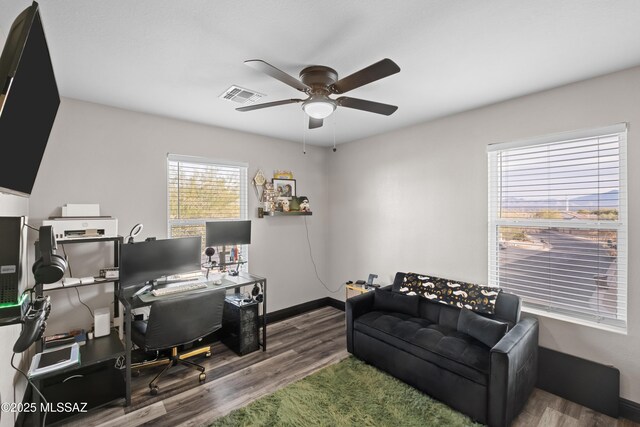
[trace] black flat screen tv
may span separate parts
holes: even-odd
[[[9,32],[0,60],[0,191],[26,196],[31,194],[36,177],[59,106],[60,99],[47,43],[38,8],[38,4],[35,2],[16,18]]]

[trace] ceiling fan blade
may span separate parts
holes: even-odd
[[[394,113],[398,108],[397,106],[365,100],[355,98],[345,97],[340,97],[335,100],[339,106],[350,108],[357,109],[379,114],[386,115],[390,115]]]
[[[323,126],[323,119],[318,119],[310,117],[309,118],[309,129],[313,129],[318,128]]]
[[[302,102],[304,100],[298,99],[286,99],[288,100],[283,100],[266,103],[247,106],[245,107],[236,108],[237,111],[243,112],[256,110],[276,106]]]
[[[249,66],[270,76],[300,91],[304,92],[311,88],[297,79],[266,62],[261,60],[248,60],[243,63]]]
[[[331,88],[334,93],[341,94],[399,72],[400,68],[397,64],[390,59],[386,58],[361,70],[343,78],[334,83]]]

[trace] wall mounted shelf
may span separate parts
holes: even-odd
[[[258,208],[258,218],[270,217],[281,216],[308,216],[312,215],[312,212],[295,211],[283,212],[281,211],[265,212],[263,208]]]

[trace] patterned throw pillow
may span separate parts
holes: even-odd
[[[462,282],[459,282],[431,276],[421,275],[414,273],[406,273],[398,292],[410,295],[418,295],[433,301],[461,308],[466,308],[478,312],[488,314],[493,314],[495,310],[495,305],[498,294],[501,290],[497,288]]]

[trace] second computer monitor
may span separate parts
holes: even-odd
[[[155,280],[164,276],[190,272],[199,270],[201,266],[201,237],[187,237],[181,238],[149,241],[130,244],[123,244],[121,247],[119,272],[121,286],[141,285],[148,281]]]
[[[212,246],[235,245],[247,244],[251,243],[251,220],[242,220],[240,221],[214,221],[206,223],[206,246]]]

